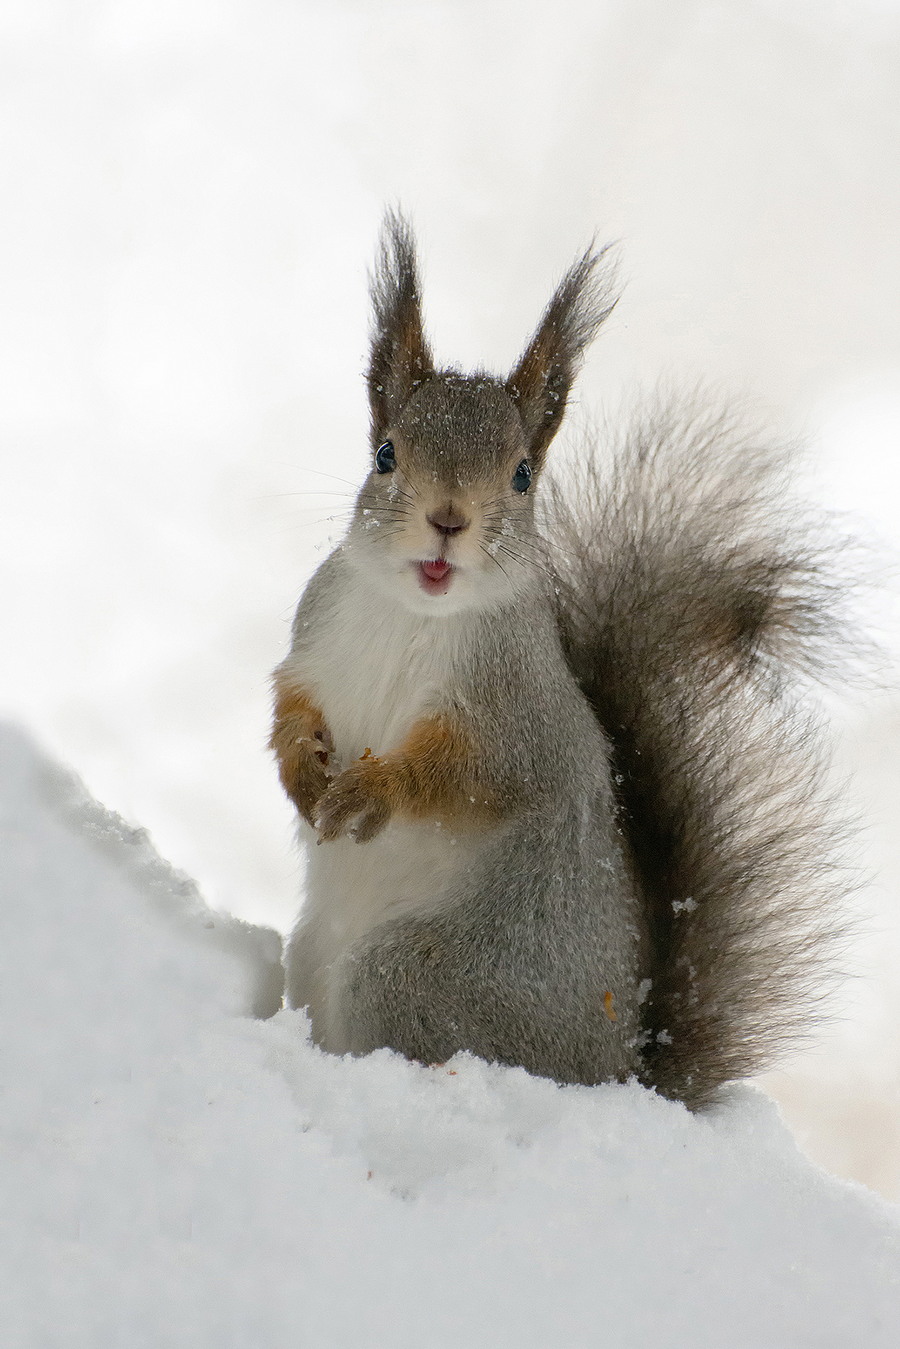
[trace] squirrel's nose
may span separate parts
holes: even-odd
[[[454,535],[468,528],[470,523],[469,519],[456,509],[457,508],[451,503],[427,515],[428,522],[441,533],[446,536]]]

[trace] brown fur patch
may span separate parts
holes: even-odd
[[[328,840],[341,836],[355,822],[356,837],[361,843],[375,836],[394,814],[410,818],[471,825],[496,818],[495,806],[479,779],[478,758],[469,735],[449,717],[440,715],[418,721],[397,750],[384,756],[362,756],[333,782],[317,813],[322,838]]]
[[[416,818],[429,817],[448,819],[494,815],[491,801],[479,781],[478,757],[469,734],[447,716],[441,715],[419,721],[412,729],[396,755],[388,755],[382,763],[393,807]]]
[[[326,772],[332,745],[322,711],[306,691],[290,683],[280,672],[276,672],[273,681],[275,696],[272,729],[268,745],[276,755],[282,786],[303,817],[311,823],[315,806],[328,787],[330,780]]]

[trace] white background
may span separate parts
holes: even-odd
[[[298,889],[289,818],[265,752],[269,672],[282,655],[295,596],[340,525],[365,459],[366,272],[384,202],[401,201],[414,217],[422,240],[428,320],[440,359],[505,368],[511,363],[562,269],[592,234],[620,240],[627,293],[591,356],[579,390],[581,409],[610,407],[639,380],[706,381],[750,398],[771,422],[810,440],[815,494],[860,516],[859,531],[895,546],[900,518],[897,457],[900,419],[900,9],[894,2],[693,4],[690,0],[567,0],[551,5],[464,0],[414,4],[246,0],[5,4],[0,11],[0,187],[0,568],[0,707],[78,770],[97,797],[149,828],[162,853],[197,877],[210,901],[248,918],[289,925]],[[858,693],[834,712],[868,832],[866,864],[875,880],[858,902],[868,924],[850,963],[863,976],[834,1009],[850,1019],[774,1086],[801,1134],[826,1163],[900,1195],[900,917],[900,702],[888,689]],[[878,601],[889,650],[900,647],[886,599]]]

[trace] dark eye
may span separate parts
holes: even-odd
[[[532,470],[527,460],[522,460],[518,466],[512,479],[512,486],[517,492],[524,493],[528,490],[532,480]]]
[[[377,450],[375,456],[375,465],[376,471],[380,474],[384,474],[393,471],[396,467],[396,461],[394,447],[391,441],[385,441]]]

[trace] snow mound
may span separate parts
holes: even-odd
[[[1,1343],[19,1347],[244,1349],[459,1346],[610,1346],[616,1349],[786,1349],[790,1346],[893,1348],[900,1336],[900,1213],[867,1192],[826,1176],[802,1158],[764,1095],[737,1089],[719,1110],[699,1119],[637,1087],[565,1088],[462,1055],[437,1070],[410,1064],[385,1051],[357,1061],[332,1058],[311,1047],[303,1014],[274,1010],[281,994],[277,936],[207,911],[192,885],[156,857],[145,836],[87,799],[70,777],[45,763],[21,733],[0,731],[3,1041]]]

